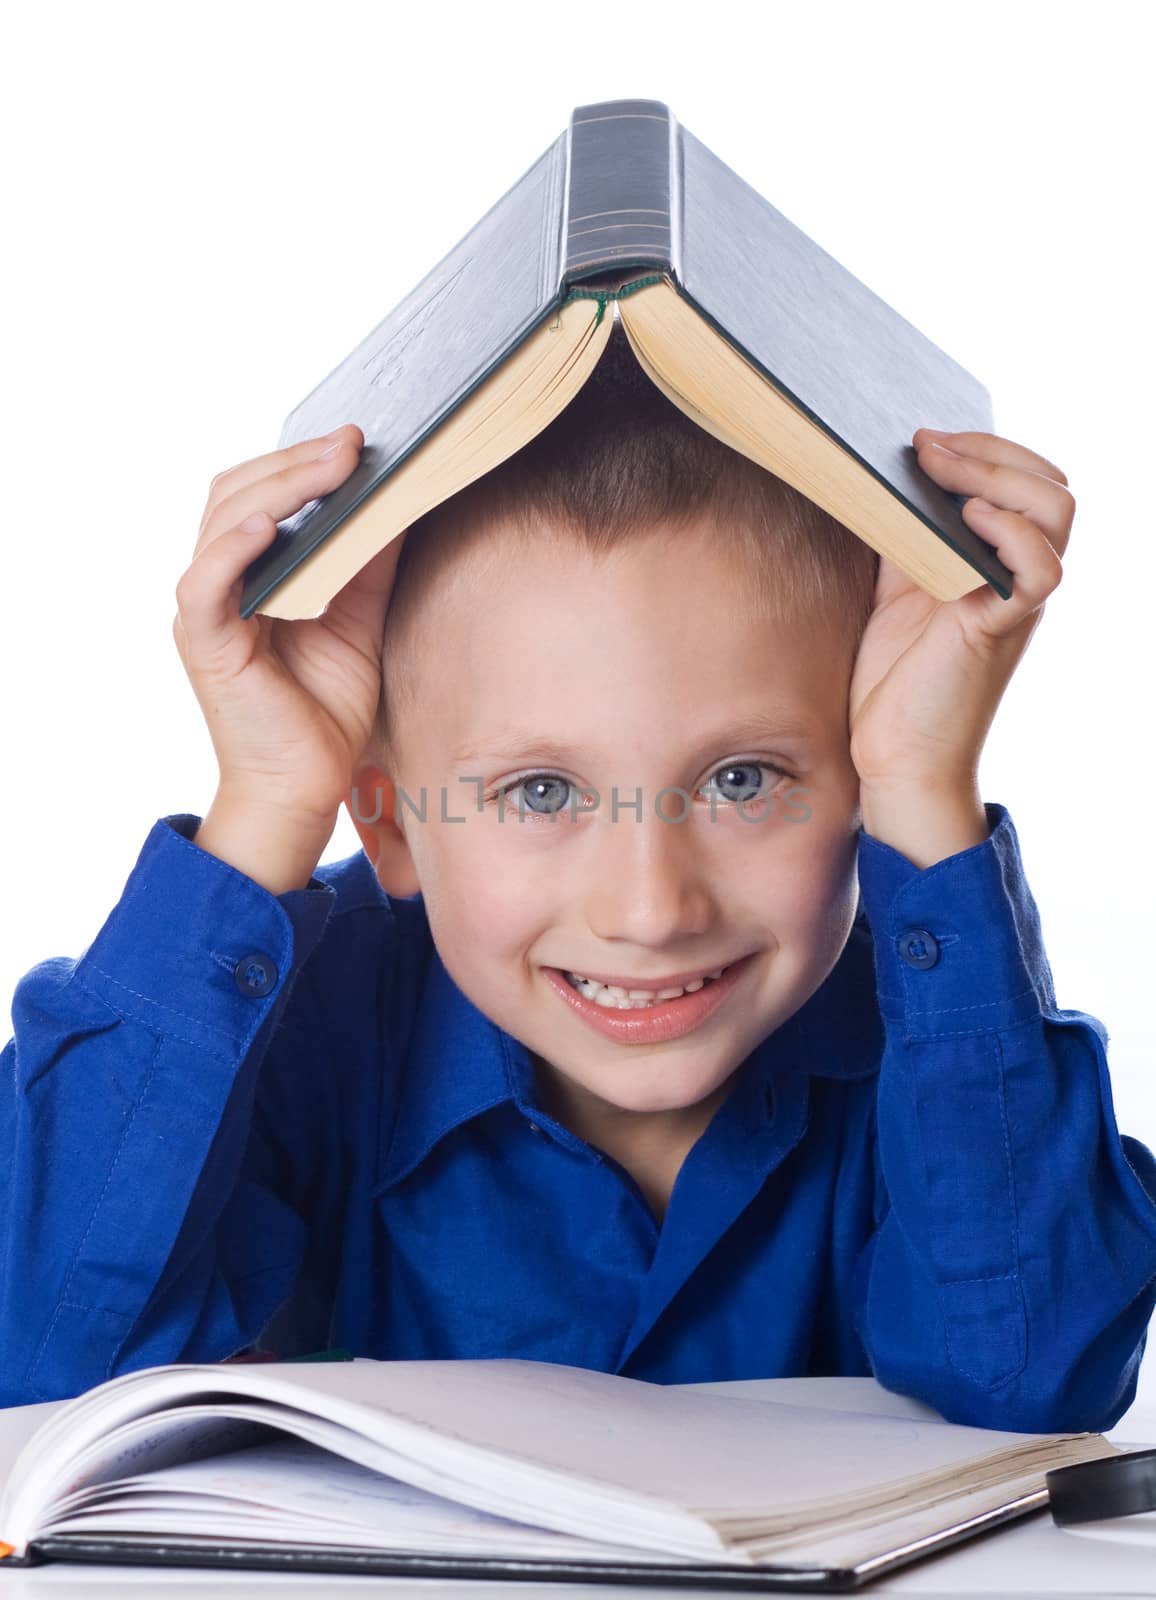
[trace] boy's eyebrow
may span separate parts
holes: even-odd
[[[702,747],[738,748],[761,740],[804,740],[817,737],[821,730],[819,720],[808,713],[767,711],[753,714],[724,725],[702,739]],[[568,765],[578,753],[575,747],[519,727],[510,726],[488,738],[474,741],[458,750],[452,759],[456,767],[482,759],[499,757],[515,762],[531,759],[539,759],[560,765]]]

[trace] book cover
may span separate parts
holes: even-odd
[[[687,130],[662,101],[626,99],[577,107],[568,127],[391,313],[292,410],[281,431],[280,449],[354,420],[366,440],[358,465],[336,490],[280,522],[272,544],[249,566],[243,586],[240,615],[248,617],[529,337],[576,295],[611,294],[638,280],[662,274],[721,336],[1005,598],[1011,594],[1011,573],[961,518],[962,497],[944,491],[921,472],[910,439],[917,426],[992,432],[992,403],[985,387],[765,200]]]

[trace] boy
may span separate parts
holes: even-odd
[[[318,620],[239,618],[240,576],[280,520],[347,477],[362,439],[354,428],[246,463],[214,480],[194,559],[178,586],[174,636],[212,735],[221,777],[209,814],[158,820],[114,912],[80,960],[42,962],[17,987],[0,1104],[0,1402],[52,1399],[151,1363],[222,1360],[255,1345],[285,1356],[334,1342],[378,1358],[525,1356],[671,1383],[801,1373],[869,1373],[960,1422],[1026,1431],[1105,1429],[1131,1402],[1156,1288],[1156,1160],[1115,1129],[1102,1025],[1083,1013],[1059,1010],[1010,814],[977,795],[978,756],[997,703],[1058,579],[1075,505],[1059,469],[998,436],[915,434],[920,461],[1016,574],[1010,602],[986,589],[937,605],[812,504],[687,421],[638,371],[617,330],[593,380],[539,439],[378,555]],[[365,854],[317,867],[344,800]]]

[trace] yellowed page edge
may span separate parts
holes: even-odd
[[[511,456],[551,422],[575,396],[601,356],[613,325],[608,314],[598,324],[596,303],[586,298],[564,303],[556,316],[541,324],[431,436],[256,608],[258,614],[288,620],[314,618],[373,556],[428,511]]]
[[[829,437],[711,327],[666,279],[619,301],[622,323],[640,364],[666,397],[708,432],[783,479],[845,525],[936,599],[952,600],[981,586],[987,581],[945,544],[928,545],[926,555],[901,548],[885,531],[897,512],[895,496],[858,462],[833,444]],[[823,460],[837,460],[838,480],[819,480],[807,464],[820,458],[816,446],[821,445]],[[704,391],[691,375],[695,363],[726,378]],[[687,396],[688,389],[705,403],[718,401],[720,410],[709,416]],[[740,396],[737,413],[725,414],[728,392]]]

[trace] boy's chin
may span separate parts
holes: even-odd
[[[555,1080],[564,1079],[566,1087],[605,1106],[607,1111],[660,1116],[686,1112],[711,1100],[721,1098],[729,1084],[737,1065],[705,1076],[700,1072],[685,1074],[656,1058],[649,1063],[624,1061],[618,1069],[610,1072],[585,1072],[556,1064],[551,1070]]]
[[[635,1097],[629,1101],[617,1100],[613,1102],[618,1109],[643,1115],[672,1115],[682,1112],[689,1112],[720,1096],[729,1083],[729,1075],[721,1084],[714,1081],[695,1089],[673,1094],[668,1090],[661,1090]]]

